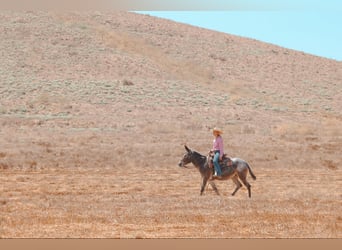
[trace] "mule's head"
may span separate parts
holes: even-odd
[[[192,162],[192,157],[193,153],[192,150],[190,150],[186,145],[184,146],[187,152],[184,154],[178,165],[180,167],[186,167],[184,166]]]

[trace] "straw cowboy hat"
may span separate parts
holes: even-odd
[[[219,134],[219,135],[223,134],[223,131],[220,129],[216,127],[213,129],[213,132],[215,132]]]

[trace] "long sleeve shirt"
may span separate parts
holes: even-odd
[[[213,147],[212,149],[213,151],[218,150],[220,151],[220,157],[222,157],[224,153],[223,142],[223,140],[221,136],[217,136],[213,141]]]

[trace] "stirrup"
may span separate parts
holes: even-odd
[[[222,177],[222,172],[221,175],[219,175],[215,172],[213,175],[213,177]]]

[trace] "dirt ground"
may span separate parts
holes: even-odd
[[[100,13],[0,12],[0,238],[342,238],[342,175],[341,171],[342,123],[342,63],[248,39],[198,28],[148,16],[122,12]],[[257,179],[247,178],[252,186],[252,198],[248,198],[247,189],[242,187],[233,198],[234,184],[230,181],[216,182],[221,195],[217,196],[209,186],[200,197],[201,177],[195,168],[183,169],[177,165],[185,151],[183,143],[204,155],[210,149],[213,138],[210,129],[215,126],[221,127],[224,131],[225,150],[231,157],[239,157],[248,161]]]

